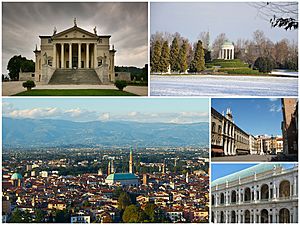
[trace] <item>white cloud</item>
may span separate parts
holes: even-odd
[[[278,100],[278,98],[269,98],[269,101],[273,102]]]
[[[98,119],[104,121],[111,119],[110,118],[110,114],[108,113],[104,113],[100,115]]]
[[[272,112],[281,112],[281,110],[282,110],[280,105],[272,104],[270,107],[269,111]]]

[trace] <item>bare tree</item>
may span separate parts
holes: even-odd
[[[294,2],[257,2],[247,3],[250,5],[254,7],[258,10],[258,16],[267,21],[270,22],[272,27],[283,27],[285,30],[298,29],[298,2],[296,1]]]
[[[212,45],[212,58],[214,59],[218,58],[220,49],[221,49],[221,47],[224,43],[227,40],[226,35],[225,33],[222,33],[218,35],[214,41]]]
[[[198,36],[198,40],[201,40],[202,42],[202,44],[203,48],[208,50],[209,48],[210,41],[210,37],[209,32],[201,32]]]

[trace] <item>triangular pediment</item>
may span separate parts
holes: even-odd
[[[64,39],[81,38],[93,38],[97,39],[99,37],[95,34],[90,32],[76,26],[73,27],[58,33],[52,36],[53,41],[54,40],[57,39]]]

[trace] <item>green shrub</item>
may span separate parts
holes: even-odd
[[[221,68],[217,71],[222,72],[227,72],[229,74],[239,74],[244,75],[242,74],[253,75],[258,75],[260,74],[258,70],[254,70],[250,68]]]
[[[214,66],[221,66],[223,68],[228,68],[237,67],[242,68],[240,67],[246,68],[250,66],[246,63],[245,63],[239,59],[230,60],[214,59],[214,60],[208,63],[206,63],[206,67],[209,68],[213,67]]]
[[[274,63],[270,58],[264,57],[259,57],[255,60],[254,64],[254,68],[259,70],[259,72],[267,73],[272,71],[273,67],[274,67]]]
[[[123,80],[118,80],[116,82],[115,80],[115,85],[120,91],[124,91],[122,90],[127,86],[127,82]]]
[[[33,87],[35,87],[36,86],[34,81],[30,80],[25,81],[27,82],[23,82],[23,84],[22,84],[25,89],[26,87],[29,92]]]

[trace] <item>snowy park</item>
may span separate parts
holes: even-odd
[[[201,96],[205,97],[222,96],[298,96],[298,78],[286,77],[256,76],[230,76],[208,75],[192,75],[170,76],[151,75],[150,96]]]

